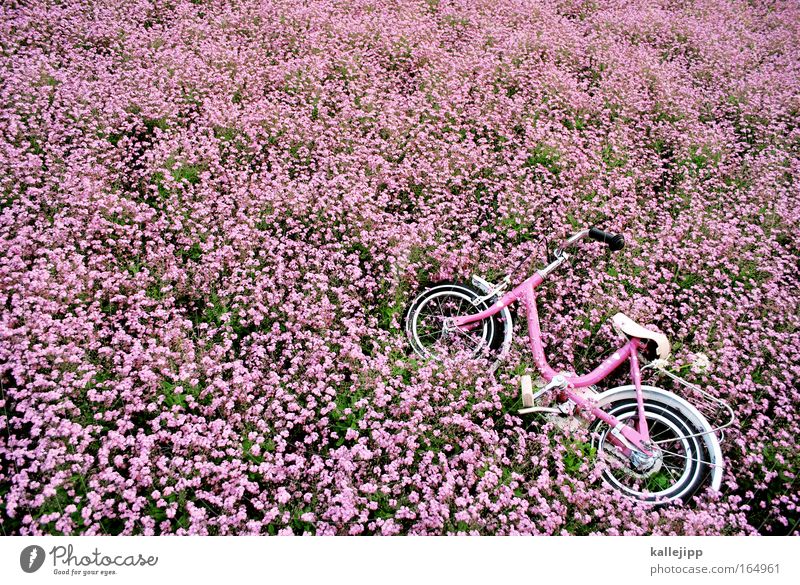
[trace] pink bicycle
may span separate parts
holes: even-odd
[[[644,502],[661,503],[680,499],[685,502],[709,480],[713,490],[720,490],[723,463],[718,432],[728,424],[714,428],[697,408],[678,395],[658,387],[641,384],[640,354],[653,361],[645,366],[663,369],[672,348],[666,336],[643,327],[620,312],[613,317],[613,324],[626,342],[591,372],[585,375],[554,371],[545,358],[537,309],[535,291],[551,273],[569,259],[567,250],[586,238],[605,243],[613,252],[624,248],[624,237],[592,228],[574,234],[555,250],[548,264],[509,292],[510,274],[496,285],[474,276],[471,283],[443,282],[428,287],[415,298],[406,311],[405,330],[415,352],[423,358],[441,359],[465,354],[475,356],[483,352],[507,353],[511,343],[513,324],[508,307],[519,299],[525,303],[529,337],[535,364],[544,379],[542,386],[534,391],[530,376],[522,376],[522,413],[543,412],[572,417],[580,410],[589,419],[593,442],[604,481],[613,488],[630,497]],[[616,387],[601,393],[594,387],[625,361],[629,361],[632,384]],[[556,406],[537,406],[538,398],[556,395]],[[668,372],[670,376],[683,383],[689,384]]]

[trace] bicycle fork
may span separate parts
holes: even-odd
[[[574,403],[579,409],[584,410],[606,423],[611,429],[608,440],[627,457],[634,459],[637,451],[648,458],[653,457],[655,454],[649,444],[650,442],[644,415],[640,384],[637,384],[637,397],[639,412],[639,430],[625,424],[612,415],[593,405],[584,397],[569,388],[564,389],[567,399]]]
[[[523,409],[518,412],[522,414],[538,411],[565,414],[565,410],[558,408],[534,407],[536,399],[547,392],[554,389],[560,390],[568,401],[572,403],[579,409],[587,412],[606,423],[611,429],[607,440],[637,466],[647,466],[656,455],[650,443],[649,431],[645,416],[643,395],[641,388],[641,377],[637,354],[639,340],[632,340],[634,347],[629,356],[632,377],[636,391],[637,409],[637,423],[635,428],[623,423],[613,416],[592,404],[590,400],[576,391],[566,376],[562,374],[555,375],[552,380],[534,394],[528,386],[530,380],[523,380]]]

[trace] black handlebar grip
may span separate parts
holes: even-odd
[[[589,237],[594,240],[607,244],[611,251],[616,251],[621,250],[624,246],[624,237],[620,234],[613,234],[605,232],[593,226],[589,231]]]

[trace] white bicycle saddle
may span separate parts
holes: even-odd
[[[617,313],[612,318],[613,323],[619,332],[627,336],[641,339],[652,340],[656,345],[657,354],[659,359],[665,360],[669,357],[671,350],[670,342],[664,334],[651,331],[647,329],[622,313]]]

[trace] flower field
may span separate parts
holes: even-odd
[[[795,1],[685,0],[461,0],[233,1],[211,0],[45,0],[2,3],[0,20],[0,529],[3,534],[786,534],[799,532],[800,468],[800,7]],[[655,509],[625,499],[603,485],[586,432],[565,433],[543,418],[519,415],[519,374],[534,372],[520,307],[513,350],[494,376],[482,360],[459,364],[424,363],[411,352],[403,330],[403,311],[424,282],[481,275],[496,279],[533,250],[528,274],[544,260],[542,235],[560,238],[591,224],[626,235],[627,247],[616,255],[589,243],[541,289],[540,314],[552,365],[586,372],[618,344],[608,320],[617,310],[658,327],[674,342],[674,368],[733,405],[738,418],[721,443],[728,463],[721,493],[703,491],[691,503]],[[699,352],[709,357],[709,368],[689,369]]]

